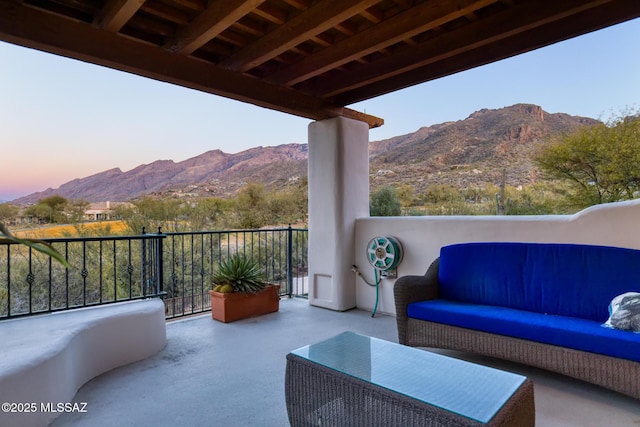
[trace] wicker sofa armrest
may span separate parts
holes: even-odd
[[[436,258],[429,267],[424,276],[413,275],[403,276],[397,279],[394,285],[394,297],[396,309],[396,317],[398,332],[399,343],[406,344],[407,307],[410,303],[438,298],[438,280],[439,258]]]

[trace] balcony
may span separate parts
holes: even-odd
[[[293,286],[286,286],[279,312],[230,324],[213,321],[203,305],[193,312],[197,299],[186,296],[184,289],[206,289],[207,275],[218,256],[246,248],[250,253],[259,252],[268,266],[288,265],[287,256],[280,256],[274,245],[277,241],[288,242],[288,237],[253,238],[253,232],[228,235],[210,234],[167,235],[146,234],[136,240],[162,241],[163,268],[156,270],[158,244],[124,243],[125,248],[136,247],[135,256],[129,257],[128,249],[122,251],[124,258],[136,261],[123,264],[125,281],[143,279],[130,289],[148,289],[155,294],[158,271],[162,271],[163,292],[175,292],[177,312],[167,312],[168,317],[186,316],[169,320],[166,325],[168,345],[163,350],[148,359],[118,368],[93,379],[83,386],[75,396],[72,402],[87,402],[86,413],[61,414],[51,425],[167,425],[288,426],[284,397],[285,356],[291,350],[349,330],[397,342],[395,319],[392,313],[391,280],[383,279],[378,314],[372,318],[370,310],[374,302],[373,291],[354,276],[342,285],[355,287],[359,309],[339,312],[311,306],[307,300],[294,296],[306,293],[306,257],[300,256],[298,273],[284,274],[278,268],[276,276]],[[369,237],[384,230],[400,237],[407,254],[401,267],[402,273],[423,271],[427,261],[447,239],[460,240],[472,236],[479,240],[515,238],[529,241],[533,235],[540,239],[576,239],[634,247],[634,237],[624,233],[607,233],[606,239],[600,236],[610,224],[623,229],[635,221],[640,201],[590,209],[575,216],[539,218],[361,218],[356,223],[356,249],[361,248]],[[448,355],[522,374],[534,380],[537,426],[628,426],[640,423],[640,405],[637,400],[589,384],[525,366],[458,352],[434,350]],[[100,253],[100,243],[91,242],[86,245],[87,250],[69,248],[69,253],[79,254]],[[249,249],[262,240],[270,242],[268,251]],[[362,251],[356,251],[355,262],[362,267],[367,264]],[[114,282],[114,277],[99,269],[109,280],[97,280],[97,285]],[[86,267],[85,282],[96,284],[90,269]],[[224,250],[209,251],[220,243]],[[81,295],[93,295],[80,292],[73,301],[78,302]],[[145,259],[149,269],[137,263]],[[147,258],[138,250],[146,248]],[[46,262],[42,271],[51,271]],[[11,259],[20,253],[12,250]]]
[[[370,312],[361,310],[338,312],[311,306],[305,300],[284,298],[281,302],[280,312],[223,325],[205,314],[173,321],[167,323],[168,347],[149,359],[111,371],[87,383],[74,398],[74,402],[87,402],[87,412],[63,414],[53,422],[53,426],[89,425],[96,426],[131,425],[182,426],[288,426],[284,394],[285,355],[291,350],[349,330],[397,342],[395,318],[385,315],[370,316]],[[550,427],[559,426],[631,426],[640,422],[640,404],[635,400],[595,386],[524,366],[460,353],[437,350],[442,353],[526,375],[534,380],[537,425]]]
[[[321,66],[302,80],[326,74],[325,90],[311,95],[309,84],[297,85],[290,80],[279,86],[269,82],[269,60],[280,66],[281,46],[294,49],[327,30],[344,24],[338,9],[327,21],[324,2],[313,2],[311,27],[299,24],[297,11],[273,15],[268,6],[282,7],[281,1],[254,7],[242,1],[244,13],[216,21],[208,8],[193,18],[197,24],[207,20],[212,28],[180,27],[142,31],[143,40],[134,38],[139,21],[148,21],[149,11],[135,8],[134,2],[104,2],[103,8],[83,1],[65,8],[54,2],[19,2],[0,0],[0,39],[119,69],[317,120],[310,128],[309,151],[310,221],[314,226],[307,274],[337,288],[310,296],[310,302],[336,308],[379,306],[376,293],[352,276],[351,264],[365,265],[364,245],[372,236],[392,234],[402,240],[408,255],[403,263],[402,274],[423,272],[443,244],[473,240],[546,240],[612,244],[635,248],[640,246],[636,233],[638,204],[611,211],[597,210],[572,218],[474,219],[368,219],[368,128],[382,125],[382,120],[343,107],[362,100],[512,55],[633,18],[640,13],[637,1],[560,2],[549,8],[546,2],[469,2],[471,10],[439,11],[429,23],[417,18],[407,19],[415,25],[401,29],[388,43],[419,37],[406,45],[417,50],[373,47],[383,55],[371,55],[368,22],[354,36],[363,43],[354,50],[356,69],[331,56],[329,67],[342,67],[345,74],[338,78]],[[74,399],[87,402],[87,413],[62,415],[54,425],[287,425],[283,393],[284,356],[292,349],[348,329],[388,339],[395,340],[394,318],[381,315],[373,319],[364,311],[335,312],[309,306],[304,300],[285,299],[278,313],[229,325],[213,322],[207,315],[168,323],[168,347],[149,359],[112,371],[88,383]],[[74,273],[68,273],[28,252],[28,268],[0,270],[0,317],[6,318],[165,295],[168,317],[206,311],[205,291],[212,262],[219,255],[197,255],[198,239],[180,241],[189,249],[168,263],[160,262],[165,237],[144,237],[103,246],[96,238],[69,250],[76,253]],[[498,364],[506,369],[516,369],[535,379],[539,426],[600,426],[633,425],[640,421],[637,402],[594,387],[518,366]],[[251,76],[243,66],[236,76],[222,66],[225,59],[200,50],[219,35],[221,23],[249,34],[240,50],[261,44],[275,47],[261,60],[247,66],[256,68]],[[354,23],[379,21],[380,29],[392,29],[394,17],[422,17],[405,5],[403,15],[392,13],[401,2],[380,2],[380,11],[363,13],[373,2],[360,2],[362,8],[353,8]],[[198,39],[187,54],[159,49],[168,38],[182,43],[195,34]],[[381,283],[380,313],[392,312],[391,281]],[[242,21],[250,12],[274,30],[266,33],[248,27]],[[14,260],[25,253],[0,249],[0,259]],[[112,257],[115,269],[101,269],[103,257]],[[62,295],[55,294],[51,283],[61,283]],[[294,294],[291,276],[287,276],[287,293]],[[377,74],[363,80],[363,67]],[[270,25],[285,16],[286,27]],[[416,2],[416,6],[431,8],[431,2]],[[22,283],[10,286],[15,273]],[[302,33],[278,30],[299,27]],[[373,85],[361,90],[353,84]],[[96,259],[99,273],[91,268]]]
[[[172,305],[183,311],[167,311],[167,346],[153,357],[104,373],[85,384],[75,396],[72,402],[86,402],[86,413],[63,413],[51,424],[56,426],[77,425],[107,426],[114,425],[208,425],[243,426],[247,425],[288,426],[284,397],[285,356],[291,350],[349,330],[397,342],[395,319],[381,312],[372,318],[369,311],[357,309],[339,312],[311,306],[306,299],[294,297],[304,293],[304,257],[299,257],[301,268],[294,274],[282,274],[279,268],[273,269],[274,275],[295,286],[286,286],[279,312],[229,324],[213,321],[203,305],[192,303],[198,299],[185,296],[187,289],[203,290],[212,264],[206,262],[230,251],[245,250],[260,253],[267,266],[287,265],[286,257],[275,256],[274,242],[288,242],[287,234],[274,238],[274,230],[258,239],[255,232],[245,231],[238,234],[196,233],[169,235],[150,234],[102,243],[92,239],[75,242],[53,242],[80,256],[74,262],[85,266],[80,277],[89,289],[110,288],[107,284],[120,281],[118,272],[112,278],[105,268],[91,269],[93,258],[86,254],[102,252],[103,260],[108,248],[115,248],[106,258],[111,259],[119,253],[129,262],[123,264],[126,289],[142,289],[143,294],[133,295],[131,299],[144,298],[144,290],[155,296],[157,271],[170,286],[161,292],[174,292]],[[640,402],[602,388],[530,367],[453,351],[435,350],[444,354],[522,374],[534,380],[537,424],[543,426],[625,426],[640,423]],[[45,277],[59,278],[47,261],[43,267],[36,262],[31,269],[32,284],[39,284],[37,271],[45,271]],[[78,292],[72,306],[84,295],[86,305],[94,305],[91,292]],[[51,304],[51,300],[31,298],[31,308],[43,307],[40,301]],[[256,250],[258,241],[269,242],[269,251]],[[159,252],[166,266],[156,269]],[[3,277],[13,278],[18,269],[14,268]],[[208,250],[220,243],[225,250]],[[145,251],[139,251],[128,252],[131,248],[144,247]],[[15,247],[10,254],[17,257],[21,253]],[[306,242],[306,235],[291,239]],[[204,257],[198,248],[208,248]],[[118,302],[105,297],[103,303]],[[53,304],[51,312],[63,308]],[[160,253],[157,241],[164,242]],[[292,251],[291,259],[297,259],[296,251]],[[140,283],[150,283],[150,287],[140,287]],[[21,288],[15,283],[12,293]],[[94,278],[95,271],[103,272]]]

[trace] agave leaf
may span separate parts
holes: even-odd
[[[267,284],[265,280],[259,265],[251,259],[234,253],[229,259],[222,262],[214,275],[213,280],[214,284],[229,284],[234,287],[234,292],[258,292],[264,288]]]
[[[4,224],[0,222],[0,236],[12,242],[25,245],[35,250],[51,257],[58,261],[66,268],[71,268],[71,266],[65,258],[50,244],[41,240],[33,239],[22,239],[12,235]]]

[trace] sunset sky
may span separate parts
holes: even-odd
[[[0,42],[0,124],[1,134],[0,201],[7,201],[113,168],[125,171],[158,160],[181,161],[215,148],[233,154],[253,147],[307,142],[307,127],[310,120],[109,69]],[[370,131],[370,140],[374,141],[413,132],[424,126],[463,119],[481,108],[499,108],[519,103],[537,104],[550,113],[560,112],[606,120],[625,111],[638,111],[640,107],[640,19],[625,23],[512,58],[356,104],[350,107],[385,119],[385,126]]]

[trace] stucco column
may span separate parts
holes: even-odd
[[[356,307],[356,295],[355,276],[350,267],[354,264],[355,234],[355,218],[369,216],[369,172],[368,147],[369,129],[367,123],[345,118],[335,118],[311,123],[308,132],[308,181],[309,215],[309,304],[341,311]]]

